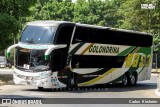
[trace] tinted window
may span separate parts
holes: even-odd
[[[128,32],[117,31],[113,31],[108,29],[104,29],[90,28],[78,26],[76,29],[76,31],[73,39],[73,43],[82,42],[97,43],[108,44],[125,45],[133,46],[148,47],[152,46],[152,36],[148,35],[132,33]]]
[[[70,44],[70,42],[73,30],[74,26],[64,26],[62,27],[61,27],[57,33],[58,33],[56,44]]]
[[[21,42],[23,42],[37,44],[52,43],[53,41],[55,29],[55,27],[45,26],[27,26],[23,32],[21,38]]]
[[[73,68],[77,68],[75,67],[80,68],[121,68],[124,62],[125,58],[125,56],[104,56],[106,57],[102,56],[86,55],[73,55],[72,58],[72,63],[71,63]],[[95,63],[96,62],[98,63]]]
[[[73,39],[73,42],[71,43],[84,42],[89,42],[88,38],[89,36],[89,32],[87,27],[81,27],[77,26],[76,29]]]

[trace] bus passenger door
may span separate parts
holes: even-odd
[[[58,71],[58,75],[59,81],[60,81],[65,84],[67,84],[67,76],[68,76],[70,72],[67,71],[69,71],[67,67],[67,59],[69,55],[68,54],[70,43],[71,39],[74,26],[74,24],[62,24],[64,25],[60,25],[57,30],[56,38],[55,43],[57,45],[62,45],[60,44],[68,45],[65,48],[57,49],[52,52],[52,66],[51,64],[52,71]]]
[[[68,46],[67,47],[59,49],[61,52],[62,56],[58,56],[63,58],[61,59],[64,61],[61,62],[62,68],[63,69],[66,65],[67,59],[69,48],[70,43],[71,39],[74,26],[74,24],[63,24],[65,25],[60,25],[58,29],[57,30],[56,39],[55,44],[62,45],[60,44],[64,44]]]

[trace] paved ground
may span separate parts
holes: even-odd
[[[0,86],[0,98],[16,98],[14,97],[21,98],[31,98],[29,97],[36,98],[160,98],[160,97],[155,94],[155,91],[157,87],[157,78],[158,74],[153,74],[151,80],[144,81],[142,82],[138,82],[137,86],[133,87],[126,87],[124,88],[119,85],[121,84],[107,86],[102,88],[94,87],[96,88],[89,89],[91,88],[85,89],[87,88],[82,88],[78,91],[67,91],[61,90],[63,91],[57,90],[47,89],[43,91],[40,91],[36,88],[38,87],[31,86],[13,85],[6,85]],[[96,104],[92,105],[94,104],[86,105],[88,104],[78,105],[77,104],[71,105],[67,105],[59,104],[57,105],[48,105],[46,106],[55,107],[53,106],[58,107],[81,107],[107,107],[103,104],[100,105]],[[116,107],[135,107],[135,105],[134,105],[124,104],[126,105],[120,104],[114,105],[112,104],[107,105],[107,106]],[[146,105],[140,104],[142,105],[138,105],[140,107],[157,107],[160,105]],[[21,107],[22,105],[18,106]],[[41,104],[40,107],[42,106]],[[47,105],[42,105],[45,106]],[[136,105],[137,107],[137,103]],[[25,107],[27,107],[26,105]],[[30,107],[32,107],[31,105]],[[34,105],[33,107],[35,107]]]
[[[69,91],[61,90],[63,91],[58,90],[46,89],[42,91],[40,91],[34,86],[30,86],[12,85],[6,85],[0,86],[0,97],[31,97],[50,98],[160,98],[159,96],[155,95],[155,91],[157,87],[157,75],[153,75],[155,76],[152,76],[151,80],[149,80],[141,82],[138,83],[137,86],[133,87],[121,87],[120,84],[107,86],[106,88],[95,88],[89,89],[91,88],[85,89],[87,88],[82,88],[78,91]]]
[[[128,87],[124,88],[118,85],[115,86],[113,85],[107,87],[102,89],[98,88],[96,89],[98,90],[87,90],[82,88],[82,90],[76,91],[59,91],[48,89],[47,89],[43,91],[39,91],[38,92],[37,87],[30,86],[12,85],[6,85],[0,86],[0,98],[28,98],[32,97],[37,98],[129,98],[127,99],[134,98],[160,98],[159,96],[155,95],[155,93],[154,92],[157,87],[156,83],[157,79],[157,75],[152,75],[152,76],[151,80],[140,82],[134,87]],[[62,104],[58,104],[50,105],[52,104],[48,105],[29,105],[31,107],[73,107],[104,107],[108,106],[113,107],[136,107],[134,106],[143,107],[159,107],[159,105],[155,104],[106,104],[108,105],[102,104]],[[17,107],[22,107],[22,106],[22,105],[13,105]],[[23,107],[28,107],[28,105],[24,105],[23,104]]]

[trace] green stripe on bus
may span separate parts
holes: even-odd
[[[132,46],[130,47],[118,54],[118,56],[124,56],[129,54],[127,53],[130,53],[135,47],[136,46]]]
[[[86,43],[84,42],[82,42],[79,44],[72,50],[71,51],[69,54],[74,55],[80,48],[81,47]]]

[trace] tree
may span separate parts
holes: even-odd
[[[160,6],[160,1],[158,0],[156,0],[153,4],[152,1],[154,0],[126,0],[120,7],[119,12],[118,10],[119,15],[123,16],[121,20],[123,20],[123,23],[121,23],[120,27],[125,29],[129,29],[132,30],[148,32],[150,27],[150,33],[154,34],[157,33],[159,28],[158,27],[160,24],[157,22],[160,22],[160,18],[159,20],[160,14],[159,15],[160,8],[159,10]],[[156,8],[153,10],[141,9],[141,4],[152,4],[156,5]]]
[[[37,2],[39,3],[36,3],[36,5],[30,8],[30,10],[32,14],[32,16],[27,18],[27,20],[59,20],[72,21],[73,17],[73,6],[74,4],[70,1],[64,1],[52,0],[47,1],[49,2],[45,2],[42,6],[41,3]]]
[[[27,9],[37,1],[35,0],[1,0],[0,3],[0,26],[1,24],[0,29],[0,43],[1,43],[0,47],[0,51],[4,50],[7,46],[13,44],[13,38],[17,38],[17,35],[22,28],[22,21],[23,17],[27,16],[27,14],[28,16],[30,11]]]
[[[0,46],[0,50],[3,50],[13,43],[13,39],[16,35],[17,31],[18,33],[19,27],[19,22],[12,16],[7,15],[9,14],[4,14],[0,13],[0,26],[1,24],[0,29],[0,41],[1,45]]]
[[[11,16],[15,17],[15,19],[20,19],[21,17],[29,15],[29,11],[30,12],[28,9],[30,6],[34,4],[37,0],[1,0],[0,5],[0,13],[5,13]]]

